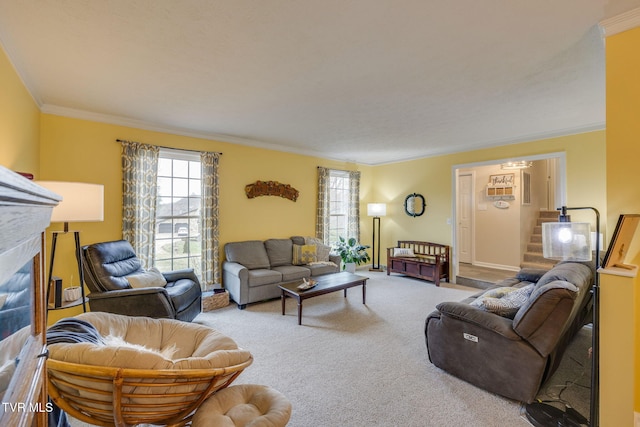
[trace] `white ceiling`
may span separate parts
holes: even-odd
[[[597,23],[640,5],[640,0],[481,0],[101,0],[0,0],[0,41],[42,111],[59,114],[367,164],[377,164],[605,128],[604,42]]]

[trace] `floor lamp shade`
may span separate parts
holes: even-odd
[[[543,257],[549,259],[571,261],[591,261],[592,257],[590,223],[564,222],[559,222],[557,223],[542,223],[543,247]]]
[[[62,196],[63,198],[59,205],[54,208],[52,213],[51,222],[99,222],[104,220],[104,185],[74,182],[46,181],[37,181],[38,184]]]
[[[372,266],[371,271],[381,271],[380,262],[380,217],[386,216],[386,203],[369,203],[367,206],[367,215],[373,217],[373,233],[372,244],[373,248],[372,259]],[[377,247],[377,257],[376,254],[376,245]]]
[[[386,204],[384,203],[369,203],[367,206],[367,215],[373,217],[379,217],[386,216]]]

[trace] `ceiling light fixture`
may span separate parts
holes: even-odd
[[[534,163],[530,161],[509,161],[511,162],[502,163],[501,165],[501,169],[504,170],[514,170],[525,169],[531,167]]]

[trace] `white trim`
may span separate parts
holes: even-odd
[[[180,160],[193,161],[200,162],[201,158],[199,152],[188,150],[182,150],[178,148],[171,148],[161,147],[159,153],[160,157],[173,159]]]
[[[155,123],[118,116],[92,112],[75,109],[48,104],[41,105],[41,113],[90,121],[170,134],[227,143],[266,149],[282,152],[286,152],[331,160],[342,161],[346,161],[344,159],[329,157],[313,150],[295,149],[271,143],[228,135],[205,132],[199,132],[182,128],[160,125]],[[358,163],[355,160],[349,162]]]
[[[459,271],[459,262],[457,254],[457,207],[458,199],[457,182],[458,170],[465,168],[474,168],[480,166],[495,165],[509,161],[520,160],[530,161],[541,160],[552,158],[558,158],[557,186],[560,193],[555,195],[559,200],[562,206],[566,205],[566,195],[567,191],[566,184],[566,152],[552,152],[543,154],[502,159],[496,159],[485,161],[452,165],[451,169],[452,171],[452,193],[451,206],[452,212],[451,249],[450,247],[453,266],[452,271],[456,276]],[[475,258],[475,251],[473,251],[473,265],[486,266],[492,267],[490,264],[480,263],[476,263]],[[492,266],[495,268],[509,269],[509,267]]]
[[[640,26],[640,8],[636,8],[615,16],[602,20],[599,24],[604,37],[608,37]]]
[[[254,147],[315,157],[343,162],[374,166],[391,164],[439,156],[488,148],[578,134],[606,129],[605,122],[594,123],[579,127],[562,129],[520,136],[516,138],[488,141],[472,145],[464,145],[457,146],[453,143],[452,148],[432,150],[420,155],[397,160],[373,163],[360,162],[356,160],[346,160],[341,158],[328,156],[315,150],[297,149],[271,143],[228,135],[194,131],[186,129],[160,125],[145,121],[69,108],[49,104],[45,104],[40,107],[42,113],[128,127],[202,139]]]
[[[634,412],[634,426],[636,427],[640,427],[640,413],[638,412]]]

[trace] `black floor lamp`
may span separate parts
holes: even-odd
[[[382,271],[380,264],[380,217],[386,216],[386,203],[369,203],[367,206],[367,215],[373,217],[372,261],[372,267],[369,271]],[[378,250],[376,259],[376,244]],[[377,227],[377,234],[376,231],[376,225]],[[375,240],[377,235],[377,241]]]
[[[588,425],[592,427],[598,426],[599,410],[599,271],[600,263],[600,215],[597,209],[590,207],[579,207],[569,208],[564,206],[560,209],[559,222],[555,223],[551,222],[542,224],[543,256],[548,259],[575,261],[592,261],[592,253],[590,223],[584,223],[570,222],[570,216],[566,214],[568,210],[592,210],[596,216],[595,251],[595,274],[592,289],[593,314],[592,323],[591,385],[590,392],[590,417]],[[525,411],[528,420],[536,427],[551,426],[583,426],[584,422],[576,411],[569,409],[563,411],[552,406],[541,403],[533,403],[526,406]]]
[[[52,210],[51,222],[64,222],[64,231],[53,231],[50,261],[47,280],[47,304],[50,303],[53,272],[58,236],[62,234],[73,233],[75,242],[75,253],[78,271],[78,279],[81,295],[81,303],[86,313],[86,301],[84,289],[84,281],[79,230],[69,231],[69,222],[96,222],[103,221],[104,213],[104,185],[74,182],[46,181],[35,181],[40,185],[62,196],[62,201]],[[67,308],[64,306],[59,306],[55,304],[47,306],[52,309]],[[54,300],[59,302],[59,297]]]

